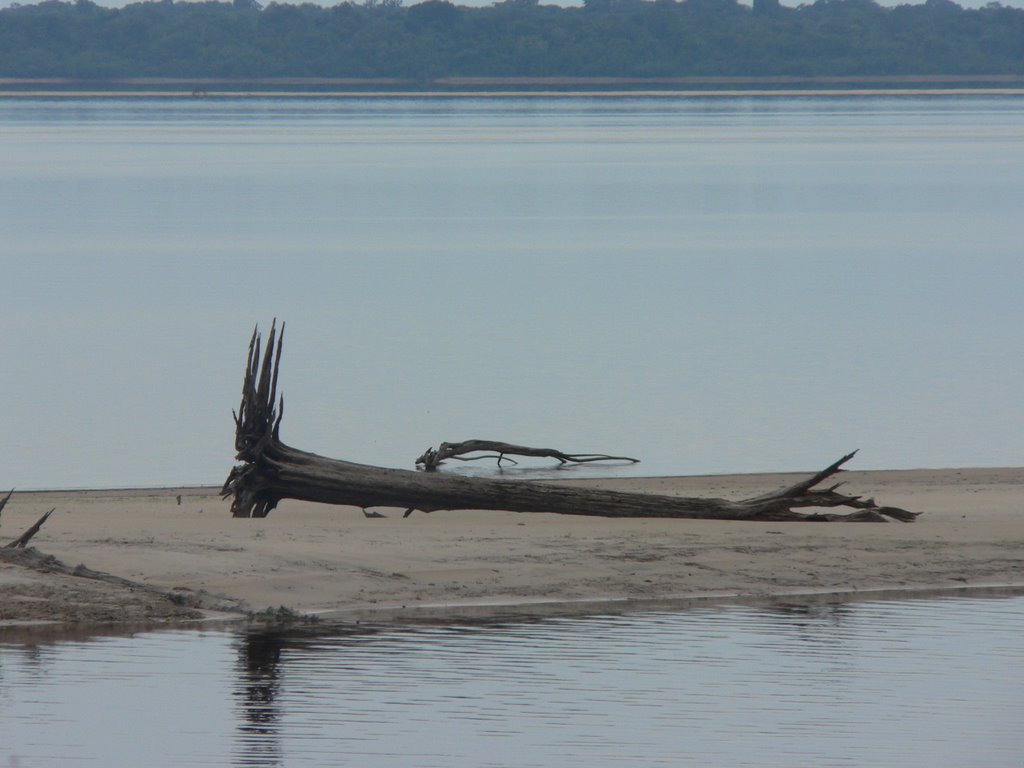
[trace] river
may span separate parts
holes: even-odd
[[[233,427],[246,345],[254,325],[288,321],[281,382],[288,406],[281,436],[296,447],[363,462],[408,468],[428,445],[471,438],[640,457],[635,473],[652,475],[810,470],[860,447],[856,469],[1016,465],[1024,451],[1020,398],[1024,211],[1024,98],[981,94],[972,96],[407,98],[0,98],[0,264],[4,280],[1,397],[10,406],[0,447],[0,489],[217,484],[231,465]]]
[[[1024,597],[970,597],[849,602],[787,601],[761,605],[716,605],[682,610],[448,625],[354,626],[316,631],[160,631],[68,641],[0,641],[0,757],[21,768],[76,766],[257,767],[320,766],[478,768],[665,766],[725,767],[882,766],[889,768],[1016,768],[1024,751],[1020,720],[1024,714]]]

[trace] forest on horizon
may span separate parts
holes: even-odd
[[[775,0],[755,0],[752,7],[730,0],[587,0],[583,7],[542,6],[535,0],[507,0],[483,7],[464,7],[442,0],[430,0],[407,6],[400,0],[368,0],[331,6],[274,4],[263,7],[253,0],[226,2],[146,2],[108,9],[88,0],[48,1],[0,9],[0,78],[63,78],[85,80],[132,78],[398,78],[419,81],[457,77],[616,78],[871,76],[983,76],[1024,74],[1024,11],[994,3],[968,10],[948,0],[929,0],[919,4],[883,7],[870,0],[821,0],[792,9]]]

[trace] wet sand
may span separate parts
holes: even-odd
[[[477,511],[418,513],[404,520],[400,510],[382,509],[383,518],[367,518],[356,508],[285,502],[266,519],[234,519],[215,488],[15,493],[0,518],[0,542],[12,540],[52,506],[57,510],[31,543],[36,550],[60,561],[24,561],[25,555],[0,557],[0,624],[170,621],[207,616],[227,617],[279,607],[330,618],[476,614],[610,603],[638,607],[676,599],[754,598],[796,594],[873,594],[878,591],[1004,586],[1024,586],[1024,468],[847,472],[843,476],[848,491],[923,513],[915,523],[765,523],[651,519],[631,520]],[[779,474],[574,481],[591,486],[665,494],[746,498],[784,486],[807,475]],[[101,581],[96,572],[120,577]]]

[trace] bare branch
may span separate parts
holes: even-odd
[[[639,459],[629,457],[600,454],[568,454],[551,448],[536,448],[489,440],[473,439],[456,443],[442,442],[438,449],[428,448],[416,461],[416,466],[422,466],[425,471],[434,471],[446,460],[472,461],[487,458],[496,458],[498,466],[506,459],[515,465],[515,461],[507,458],[508,454],[520,456],[555,458],[561,466],[569,463],[578,464],[602,461],[613,461],[639,463]],[[469,456],[465,454],[488,452],[493,452],[497,455]]]

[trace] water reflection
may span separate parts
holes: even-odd
[[[236,760],[237,766],[264,766],[268,768],[283,765],[283,753],[279,736],[281,714],[276,700],[280,686],[280,675],[279,666],[284,638],[280,633],[263,632],[242,635],[239,640],[238,665],[238,685],[234,693],[238,700],[241,713],[239,724],[239,743]]]
[[[482,766],[791,766],[795,765],[1010,766],[1024,753],[1019,724],[1024,705],[1024,597],[830,603],[789,601],[769,606],[718,606],[687,610],[451,625],[351,626],[323,630],[143,633],[138,636],[28,647],[0,644],[0,763],[16,759],[27,765],[320,766],[478,768]]]
[[[781,638],[779,645],[780,650],[792,649],[800,653],[808,653],[819,649],[828,653],[841,653],[846,643],[844,638],[848,625],[848,620],[853,618],[854,610],[850,603],[815,602],[813,603],[782,603],[765,608],[764,612],[780,618],[774,624]]]

